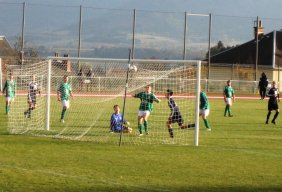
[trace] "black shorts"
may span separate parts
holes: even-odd
[[[170,123],[178,123],[179,127],[180,126],[184,123],[181,113],[178,111],[176,111],[170,115],[169,119]]]
[[[278,103],[276,102],[269,102],[268,105],[268,109],[269,111],[274,110],[275,110],[279,109]]]

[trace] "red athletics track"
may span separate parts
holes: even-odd
[[[73,92],[74,97],[123,97],[124,95],[124,93],[122,92],[117,95],[118,94],[114,94],[105,92]],[[258,95],[235,95],[235,99],[239,99],[254,100],[260,100],[260,96]],[[221,94],[209,94],[207,93],[208,98],[213,99],[223,99],[223,95]],[[173,97],[178,98],[193,98],[196,96],[194,95],[179,94],[177,95],[173,95]],[[17,91],[17,94],[15,95],[19,95],[21,96],[26,95],[28,94],[24,91]],[[165,98],[164,94],[155,93],[156,96],[160,98]],[[51,92],[51,96],[55,96],[58,94],[55,92]],[[127,93],[127,97],[132,97],[131,95],[134,93]],[[43,93],[42,95],[47,95]]]

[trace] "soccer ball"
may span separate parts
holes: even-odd
[[[137,72],[137,66],[135,65],[131,65],[130,68],[131,71],[136,72]]]
[[[127,121],[126,124],[128,127],[130,124],[130,122]]]

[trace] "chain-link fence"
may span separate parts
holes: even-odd
[[[12,65],[11,61],[26,62],[34,62],[28,60],[32,51],[36,52],[37,61],[55,53],[59,56],[102,58],[128,58],[128,48],[132,49],[132,58],[139,59],[191,59],[202,60],[206,58],[210,47],[215,46],[221,40],[225,46],[235,46],[254,39],[254,26],[258,18],[263,21],[264,33],[281,29],[282,19],[272,18],[234,16],[205,13],[201,14],[186,12],[152,11],[125,9],[114,9],[94,7],[53,5],[40,3],[36,4],[28,3],[8,3],[0,2],[0,21],[1,25],[0,34],[6,37],[12,47],[25,55],[22,59],[16,54],[17,59],[13,58],[8,58],[2,55],[2,68],[4,76],[6,65]],[[258,66],[257,71],[254,67],[255,64],[211,64],[209,69],[207,64],[202,66],[202,78],[210,92],[222,92],[220,82],[229,79],[246,83],[254,87],[251,89],[238,86],[241,93],[252,93],[256,91],[257,84],[261,73],[265,72],[269,80],[280,80],[280,70]]]
[[[186,12],[172,12],[123,9],[115,9],[78,6],[48,5],[41,3],[36,4],[28,3],[8,3],[0,2],[0,22],[1,24],[0,35],[6,36],[11,45],[17,45],[17,48],[27,54],[31,49],[38,51],[39,55],[43,57],[53,55],[56,51],[61,56],[66,54],[72,57],[78,57],[127,58],[128,48],[133,50],[132,56],[136,59],[156,58],[159,59],[205,59],[209,48],[215,45],[221,40],[225,46],[233,46],[241,44],[254,38],[254,27],[257,17],[249,17],[221,15],[207,13],[201,14]],[[281,29],[282,19],[272,18],[262,18],[258,16],[263,23],[265,33]]]

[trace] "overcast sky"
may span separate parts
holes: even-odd
[[[186,11],[206,13],[219,14],[238,16],[252,16],[250,17],[256,16],[274,18],[282,18],[282,0],[25,0],[26,4],[27,3],[48,4],[53,4],[75,6],[80,6],[78,5],[87,6],[98,7],[118,9],[124,8],[125,9],[137,9],[148,10],[171,11]],[[0,0],[0,2],[17,3],[21,3],[25,1],[23,0]]]
[[[221,14],[233,16],[245,16],[243,17],[251,16],[249,17],[258,16],[268,18],[278,18],[282,19],[282,0],[25,0],[25,2],[29,3],[44,4],[53,4],[75,6],[80,6],[78,5],[86,6],[107,8],[111,8],[122,9],[120,8],[129,9],[155,10],[162,11],[183,11],[204,13]],[[0,2],[16,3],[20,3],[24,2],[24,0],[0,0]]]

